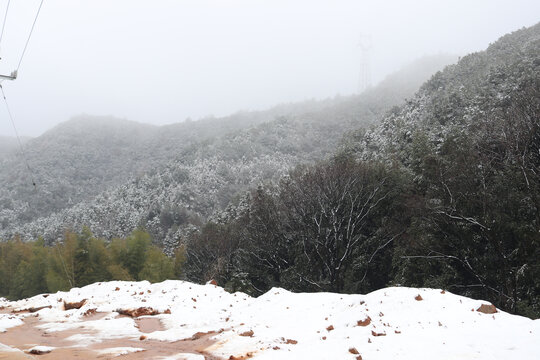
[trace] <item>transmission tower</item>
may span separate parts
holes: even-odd
[[[361,49],[360,68],[358,87],[358,93],[361,93],[371,86],[371,58],[370,54],[372,46],[372,41],[370,35],[361,35],[360,40],[358,45]]]

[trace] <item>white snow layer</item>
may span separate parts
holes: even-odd
[[[211,284],[199,285],[187,282],[170,280],[160,283],[114,281],[99,283],[46,296],[41,295],[15,302],[0,300],[0,305],[16,310],[49,306],[38,311],[43,328],[50,332],[85,327],[79,335],[72,336],[70,340],[91,343],[113,338],[137,339],[143,334],[133,318],[117,316],[117,310],[150,307],[161,313],[153,317],[160,319],[164,329],[144,334],[148,339],[171,341],[190,338],[197,333],[212,332],[214,343],[205,349],[206,353],[225,358],[247,356],[257,359],[352,359],[426,359],[536,359],[540,353],[540,320],[533,320],[499,311],[493,315],[476,311],[485,301],[474,300],[439,290],[396,287],[379,290],[366,295],[349,295],[330,293],[293,293],[277,287],[255,299],[243,293],[230,294],[220,287]],[[3,314],[0,318],[0,330],[19,325],[24,314]],[[80,309],[64,310],[64,302],[78,302],[83,300],[87,301]],[[86,315],[89,310],[107,314],[94,320]]]

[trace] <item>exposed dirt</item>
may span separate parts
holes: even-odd
[[[160,319],[147,317],[143,317],[145,318],[139,318],[135,319],[135,322],[140,332],[145,333],[150,333],[156,331],[162,331],[166,329],[161,322]]]
[[[76,359],[114,359],[115,355],[99,354],[100,350],[119,347],[143,348],[145,351],[123,355],[121,359],[149,359],[186,353],[203,355],[208,360],[224,360],[221,358],[207,354],[207,349],[217,343],[211,338],[216,332],[203,333],[196,337],[180,341],[168,342],[154,340],[120,339],[106,340],[89,346],[66,340],[70,336],[82,333],[92,335],[91,331],[81,328],[72,330],[56,332],[47,332],[37,327],[41,323],[37,317],[31,316],[23,320],[24,324],[20,326],[11,328],[6,332],[0,334],[0,343],[25,351],[36,345],[48,346],[56,348],[50,353],[41,355],[32,355],[13,352],[0,352],[0,360],[7,359],[36,359],[53,360]],[[143,318],[135,320],[142,332],[150,332],[164,329],[159,319],[151,318]],[[93,320],[107,316],[103,313],[96,313],[84,318],[86,320]],[[81,321],[81,326],[85,324]]]

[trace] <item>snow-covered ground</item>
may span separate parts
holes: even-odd
[[[231,294],[212,284],[199,285],[181,281],[167,281],[160,283],[113,281],[31,298],[15,302],[0,299],[0,307],[4,307],[0,316],[0,331],[8,333],[38,314],[34,326],[46,334],[66,334],[66,340],[75,348],[95,349],[95,357],[114,356],[128,357],[147,352],[147,344],[163,344],[185,339],[196,340],[204,336],[207,340],[192,351],[155,357],[161,359],[247,359],[415,359],[537,359],[540,353],[540,321],[508,314],[499,310],[495,313],[485,313],[477,310],[488,303],[459,296],[438,289],[387,288],[364,295],[348,295],[329,293],[293,293],[276,287],[257,299],[242,293]],[[141,308],[151,308],[160,314],[143,316],[138,319],[127,316],[119,316],[119,312]],[[137,342],[137,346],[126,345],[104,348],[97,345],[115,340]],[[141,322],[148,318],[159,319],[159,326],[144,328]],[[79,309],[65,310],[65,304],[84,301]],[[30,343],[18,347],[27,350],[33,347],[47,344]],[[53,347],[50,356],[59,350]]]

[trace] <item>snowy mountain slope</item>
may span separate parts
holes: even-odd
[[[27,152],[38,183],[37,191],[27,186],[28,174],[17,159],[5,162],[0,173],[0,201],[0,237],[6,240],[18,232],[25,240],[43,236],[49,241],[61,238],[67,228],[77,230],[85,224],[100,237],[123,236],[138,226],[144,226],[161,244],[173,241],[187,211],[204,218],[223,208],[240,192],[261,182],[275,179],[296,164],[323,159],[332,154],[344,133],[374,122],[391,107],[403,102],[406,97],[412,96],[421,83],[436,71],[455,59],[451,56],[426,57],[390,76],[379,85],[360,95],[279,106],[267,111],[238,113],[222,119],[206,119],[159,127],[104,117],[82,117],[63,124],[29,143]],[[172,223],[162,218],[173,219]]]
[[[502,111],[512,106],[516,101],[515,97],[522,97],[525,88],[537,88],[540,81],[540,23],[531,27],[521,29],[503,36],[484,51],[473,53],[461,58],[459,62],[446,68],[436,74],[422,86],[413,98],[408,100],[406,104],[388,113],[378,126],[366,132],[356,146],[360,158],[367,159],[401,160],[405,165],[410,165],[417,145],[415,141],[419,134],[426,137],[427,141],[439,152],[445,151],[441,148],[444,141],[458,134],[476,135],[485,129],[478,125],[484,122],[490,122]],[[531,107],[535,104],[526,104]]]
[[[186,359],[416,359],[535,359],[540,350],[540,320],[532,320],[503,312],[485,313],[496,309],[483,301],[474,300],[435,289],[385,288],[366,295],[348,295],[329,293],[292,293],[278,287],[255,299],[243,293],[231,294],[212,284],[200,285],[179,281],[167,281],[155,284],[144,282],[113,282],[92,284],[83,288],[12,302],[1,300],[2,312],[0,326],[6,331],[0,335],[0,342],[26,350],[38,345],[52,347],[51,358],[56,354],[70,354],[84,347],[88,358],[124,353],[125,358]],[[17,343],[10,335],[30,325],[42,335]],[[145,307],[160,314],[137,317],[119,316],[119,312]],[[86,300],[79,309],[64,310],[65,305]]]

